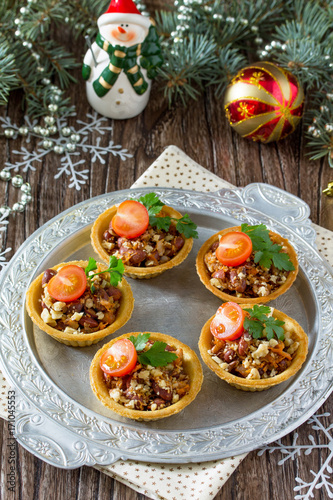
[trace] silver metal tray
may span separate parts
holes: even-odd
[[[0,365],[7,379],[15,387],[17,396],[16,437],[19,443],[35,455],[53,465],[65,468],[74,468],[82,465],[109,464],[120,458],[161,462],[176,462],[207,461],[249,451],[281,437],[303,423],[323,402],[332,390],[333,360],[332,337],[332,271],[315,250],[315,232],[309,222],[309,207],[298,198],[271,186],[263,184],[253,184],[243,189],[226,189],[210,194],[163,188],[154,190],[164,202],[189,215],[198,225],[199,236],[189,257],[178,267],[152,280],[129,280],[136,300],[133,316],[116,334],[134,331],[159,331],[179,338],[197,351],[197,343],[202,325],[222,303],[202,285],[195,271],[195,259],[198,249],[209,236],[220,229],[243,222],[253,224],[262,223],[290,240],[298,252],[300,272],[292,288],[272,304],[296,319],[309,335],[309,354],[301,372],[291,380],[267,391],[256,393],[245,393],[226,384],[204,366],[204,383],[196,400],[178,415],[152,423],[130,421],[111,413],[94,397],[89,384],[89,366],[94,354],[108,338],[89,348],[72,348],[59,343],[33,325],[25,310],[25,293],[32,279],[43,270],[62,261],[94,256],[89,237],[91,225],[98,215],[110,206],[130,197],[138,197],[152,189],[134,189],[106,194],[79,204],[57,216],[35,232],[19,249],[0,277],[0,336],[1,342]]]

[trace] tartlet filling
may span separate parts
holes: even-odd
[[[271,268],[267,269],[254,262],[254,252],[242,265],[231,267],[222,264],[217,258],[215,252],[220,242],[216,241],[205,255],[204,259],[206,267],[210,275],[210,284],[232,296],[251,298],[268,296],[284,284],[290,271],[280,270],[272,264]],[[287,250],[282,247],[282,251]]]
[[[66,303],[52,298],[48,292],[47,285],[50,280],[57,272],[51,269],[49,269],[44,272],[42,283],[43,291],[40,301],[42,309],[41,317],[45,323],[58,330],[68,334],[87,334],[102,330],[110,325],[115,321],[122,295],[121,290],[116,287],[111,286],[102,274],[92,277],[92,281],[95,289],[93,294],[88,283],[84,294],[76,300]],[[92,276],[94,272],[88,273]]]
[[[255,339],[246,331],[238,339],[231,341],[225,341],[213,337],[211,348],[208,352],[216,363],[223,369],[234,375],[247,379],[251,379],[255,380],[271,378],[285,371],[290,365],[297,352],[299,345],[299,341],[294,341],[286,330],[284,341],[277,340],[273,338],[269,340]]]
[[[183,365],[183,352],[181,348],[176,350],[174,347],[167,345],[166,350],[174,352],[178,358],[164,366],[155,367],[148,365],[144,365],[137,362],[136,366],[129,374],[122,377],[113,377],[103,373],[105,382],[109,390],[109,394],[111,399],[127,408],[144,411],[156,411],[168,407],[177,402],[190,391],[190,381],[189,376],[185,373]],[[148,350],[154,342],[148,341],[144,351]]]
[[[174,224],[171,224],[168,231],[158,229],[149,225],[146,231],[136,238],[128,239],[124,237],[120,237],[111,229],[104,232],[103,236],[102,245],[109,255],[113,255],[122,260],[125,265],[137,267],[150,267],[159,265],[167,262],[175,256],[181,249],[184,245],[185,240],[181,234],[176,229]]]

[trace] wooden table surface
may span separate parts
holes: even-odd
[[[333,178],[333,172],[326,161],[310,161],[300,126],[294,133],[283,141],[266,145],[248,142],[232,131],[225,117],[222,100],[217,100],[211,87],[199,101],[192,101],[186,109],[178,102],[170,108],[155,81],[148,106],[141,115],[126,121],[109,121],[113,129],[103,137],[102,144],[107,144],[111,140],[127,149],[133,156],[125,161],[109,153],[104,165],[97,162],[90,165],[88,153],[82,153],[82,157],[86,158],[89,171],[87,183],[79,191],[69,187],[69,178],[65,176],[55,181],[54,177],[60,164],[60,157],[53,153],[45,156],[42,162],[35,164],[35,171],[20,172],[27,181],[31,183],[33,200],[27,207],[24,213],[9,217],[9,222],[6,232],[2,234],[2,250],[11,246],[12,250],[7,256],[8,260],[28,236],[54,216],[77,203],[107,192],[129,188],[161,153],[165,147],[172,144],[181,148],[194,160],[218,176],[238,186],[245,186],[252,182],[262,182],[272,184],[300,197],[310,206],[312,221],[333,231],[333,199],[323,195],[322,191]],[[106,499],[141,500],[147,498],[89,466],[74,470],[64,470],[53,467],[36,458],[20,446],[16,446],[16,486],[15,493],[8,492],[6,479],[9,469],[8,427],[5,421],[1,420],[1,478],[0,495],[1,499],[66,500],[102,500]],[[308,456],[303,452],[294,460],[287,460],[283,467],[277,465],[282,456],[277,452],[273,454],[266,452],[260,457],[256,451],[250,452],[216,497],[217,500],[292,499],[297,494],[293,490],[296,476],[312,481],[311,470],[317,471],[327,457],[328,450],[314,450]],[[2,164],[6,161],[16,162],[19,156],[13,152],[25,146],[32,151],[37,143],[26,144],[22,138],[7,140],[2,134],[0,141]],[[19,90],[11,96],[8,106],[2,108],[1,116],[9,116],[13,123],[21,124],[24,116],[21,106],[21,94]],[[77,109],[77,119],[85,119],[87,111],[92,111],[87,104],[83,82],[68,91]],[[10,207],[17,199],[17,191],[4,182],[0,182],[0,205],[7,203]],[[309,425],[304,424],[297,430],[300,442],[308,442]],[[324,403],[318,413],[333,413],[333,397]],[[313,492],[315,500],[328,498],[323,488]],[[292,444],[292,434],[282,438],[285,445]],[[97,139],[93,132],[89,137],[90,145]],[[322,420],[328,428],[330,416],[325,416]],[[69,123],[75,127],[74,117]],[[80,80],[80,69],[75,73]]]

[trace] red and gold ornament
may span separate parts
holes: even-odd
[[[304,93],[296,77],[290,72],[270,62],[259,62],[243,68],[233,79],[226,91],[224,102],[225,109],[228,120],[233,129],[243,137],[264,143],[281,140],[294,131],[296,126],[302,118],[304,105]]]

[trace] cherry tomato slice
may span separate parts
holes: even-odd
[[[246,233],[235,231],[227,233],[221,237],[218,248],[216,250],[216,256],[219,261],[224,265],[231,266],[237,266],[245,262],[247,258],[251,255],[252,249],[252,242],[250,237]]]
[[[61,268],[56,275],[52,277],[47,286],[48,291],[51,297],[59,301],[66,302],[70,302],[79,298],[86,290],[87,279],[84,270],[79,266],[71,264]]]
[[[149,224],[149,215],[147,210],[143,204],[134,200],[126,200],[119,205],[116,215],[111,219],[111,226],[115,233],[121,237],[125,237],[129,239],[138,237],[145,232]]]
[[[137,353],[135,348],[132,342],[128,339],[119,339],[110,347],[102,354],[100,362],[100,366],[104,373],[112,376],[121,377],[131,372],[135,366],[137,361]]]
[[[244,324],[245,313],[241,307],[237,303],[231,302],[226,302],[219,307],[214,318],[211,323],[210,328],[212,335],[219,339],[226,340],[234,340],[240,337],[244,331],[243,322]]]

